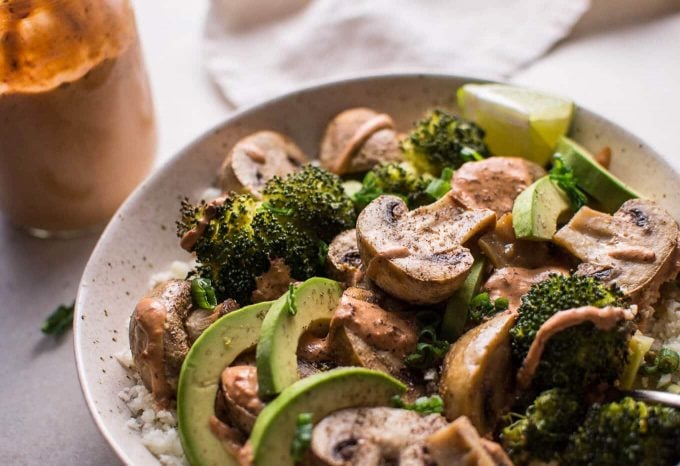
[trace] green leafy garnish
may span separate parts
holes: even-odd
[[[70,305],[61,305],[42,323],[41,330],[43,333],[57,336],[61,335],[72,326],[74,311],[74,302]]]
[[[296,287],[294,283],[289,284],[289,289],[286,300],[286,304],[290,315],[296,315],[298,311],[297,305],[295,299]]]
[[[312,419],[312,413],[300,413],[297,418],[295,434],[291,446],[291,455],[294,461],[298,462],[302,460],[311,442],[313,426]]]
[[[379,186],[378,179],[374,172],[370,171],[363,178],[361,189],[355,193],[352,197],[353,202],[357,205],[361,206],[365,206],[383,194],[383,189]]]
[[[443,169],[440,178],[435,178],[430,182],[424,192],[429,195],[435,199],[439,199],[448,193],[451,189],[451,180],[454,171],[449,166]]]
[[[507,298],[501,297],[492,302],[488,293],[482,292],[471,299],[469,306],[469,311],[468,315],[471,322],[476,323],[480,323],[496,314],[505,310],[509,307],[509,302]]]
[[[587,204],[588,199],[585,193],[578,187],[577,182],[572,169],[565,165],[561,155],[556,153],[553,159],[553,166],[549,173],[549,178],[563,190],[569,199],[573,210],[576,212],[582,207]]]
[[[206,278],[194,278],[191,282],[191,291],[193,304],[199,308],[211,310],[217,306],[217,300],[214,288],[212,286],[211,280]]]
[[[667,347],[662,347],[656,354],[652,363],[645,364],[641,368],[641,372],[645,375],[658,375],[670,374],[678,370],[680,366],[680,354],[673,350]]]
[[[399,395],[396,395],[391,398],[391,402],[394,407],[404,409],[415,411],[422,414],[427,414],[442,413],[444,406],[443,400],[440,396],[435,394],[429,397],[424,396],[416,399],[414,403],[410,404],[404,402]]]
[[[470,147],[464,146],[460,152],[466,162],[475,161],[480,161],[486,158],[476,150]],[[443,171],[442,174],[443,176]]]
[[[421,326],[418,342],[414,351],[406,356],[405,362],[408,366],[424,370],[438,365],[444,357],[450,345],[449,341],[439,339],[438,334],[438,330],[441,323],[441,318],[439,314],[431,311],[423,311],[418,313],[416,318],[420,322]]]

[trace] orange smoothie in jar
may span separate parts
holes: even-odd
[[[54,0],[50,1],[6,0],[0,3],[0,158],[0,210],[15,224],[37,233],[64,233],[80,230],[106,222],[130,192],[145,176],[153,164],[156,136],[152,101],[135,25],[134,15],[128,0]]]

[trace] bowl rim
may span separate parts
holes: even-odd
[[[354,76],[350,78],[325,80],[280,94],[273,97],[236,110],[225,118],[202,132],[150,173],[131,193],[115,212],[101,233],[83,270],[76,295],[73,328],[73,348],[79,384],[89,412],[101,435],[123,463],[134,464],[128,454],[107,430],[101,415],[98,411],[89,386],[86,382],[85,367],[83,356],[85,340],[81,330],[81,326],[85,284],[88,283],[97,257],[109,233],[116,228],[121,212],[136,199],[143,197],[147,187],[158,178],[165,175],[177,161],[203,143],[208,137],[239,118],[254,113],[283,100],[293,99],[302,94],[346,84],[377,81],[388,79],[429,79],[454,80],[470,83],[484,83],[505,84],[532,89],[537,89],[506,81],[499,81],[463,75],[438,73],[386,73]],[[613,128],[623,133],[637,144],[642,145],[654,156],[662,167],[672,172],[680,179],[680,175],[677,169],[651,145],[615,122],[574,102],[575,108],[583,112],[589,117],[595,117],[605,122]]]

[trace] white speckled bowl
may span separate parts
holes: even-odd
[[[110,444],[124,462],[140,466],[159,464],[141,443],[139,435],[125,427],[131,413],[116,394],[132,382],[114,356],[128,346],[127,320],[137,301],[146,291],[151,273],[167,268],[173,260],[187,260],[190,256],[179,248],[175,228],[180,198],[187,196],[194,200],[214,181],[216,171],[229,148],[240,138],[256,130],[270,129],[282,132],[293,138],[307,154],[316,155],[324,127],[331,117],[348,107],[367,106],[392,115],[400,129],[405,130],[427,110],[435,106],[455,109],[455,91],[462,84],[474,80],[458,77],[430,75],[395,75],[348,80],[294,92],[238,113],[192,143],[141,185],[120,209],[105,230],[88,263],[81,282],[76,302],[75,337],[75,353],[82,389],[95,421]],[[612,171],[639,191],[656,200],[676,217],[680,219],[680,177],[661,157],[629,132],[587,110],[577,109],[571,132],[571,136],[593,152],[608,144],[613,150]]]

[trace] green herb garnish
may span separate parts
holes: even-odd
[[[673,350],[667,347],[662,347],[656,354],[652,363],[643,365],[640,370],[645,375],[670,374],[678,370],[680,366],[680,354]]]
[[[191,282],[191,291],[193,304],[199,308],[211,310],[217,306],[217,300],[215,292],[210,279],[202,278],[194,278]]]
[[[74,302],[70,305],[61,305],[42,323],[41,330],[43,333],[57,336],[61,335],[72,326],[74,311]]]
[[[397,394],[391,398],[391,402],[394,407],[404,409],[415,411],[422,414],[427,414],[442,413],[444,406],[442,398],[436,394],[429,397],[424,396],[416,399],[414,403],[411,404],[405,403]]]
[[[426,193],[435,199],[439,199],[448,193],[451,189],[451,181],[454,171],[449,166],[443,169],[440,177],[432,180],[428,185],[425,191]]]
[[[431,311],[422,311],[417,314],[416,318],[421,325],[421,329],[415,351],[407,355],[404,361],[408,366],[424,370],[436,366],[441,362],[449,348],[450,344],[448,341],[440,339],[438,335],[438,330],[441,323],[441,317],[438,313]]]
[[[297,418],[296,424],[296,428],[291,446],[291,456],[295,462],[301,462],[311,442],[313,426],[312,421],[312,413],[300,413]]]
[[[501,297],[492,302],[487,292],[481,292],[470,300],[468,315],[471,322],[475,323],[479,323],[505,310],[509,307],[509,302],[507,298]]]
[[[298,310],[295,298],[296,286],[292,282],[289,286],[288,295],[287,293],[286,302],[287,308],[290,315],[297,315]]]
[[[553,159],[553,166],[549,173],[549,178],[563,190],[569,199],[573,210],[575,212],[588,203],[588,199],[585,193],[578,187],[576,179],[572,169],[565,165],[561,155],[556,153]]]

